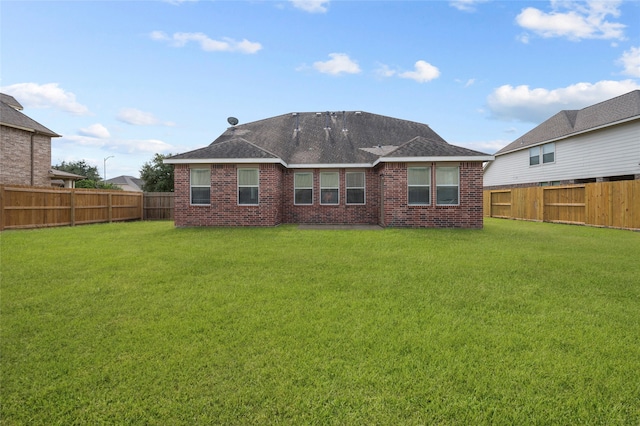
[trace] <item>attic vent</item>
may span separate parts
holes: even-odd
[[[357,111],[356,110],[355,115],[360,115],[363,113],[361,111]]]
[[[316,116],[320,116],[323,114],[320,112],[316,112]]]

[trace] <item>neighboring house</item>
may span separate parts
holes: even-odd
[[[122,175],[124,176],[120,176],[106,180],[105,183],[113,184],[119,187],[124,191],[143,192],[142,185],[143,187],[143,183],[142,179],[136,178],[132,176],[126,176]]]
[[[51,186],[51,139],[61,136],[20,112],[24,107],[10,95],[0,94],[0,184],[9,184],[39,186]]]
[[[175,226],[273,226],[284,223],[329,224],[362,224],[404,227],[445,227],[482,228],[482,164],[494,158],[490,155],[449,144],[431,129],[428,125],[364,112],[325,112],[321,113],[290,113],[229,128],[209,146],[165,159],[165,163],[175,165]],[[238,122],[230,118],[231,125]]]
[[[66,188],[75,188],[75,181],[84,179],[87,177],[79,175],[55,169],[50,169],[51,186]]]
[[[604,181],[640,179],[640,90],[636,90],[609,100],[578,110],[565,110],[561,111],[496,153],[495,160],[485,167],[484,178],[485,189],[583,183]]]

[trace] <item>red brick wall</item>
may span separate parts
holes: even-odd
[[[49,172],[51,168],[51,137],[5,126],[0,126],[0,184],[8,184],[42,186],[51,186],[51,180]],[[33,136],[33,163],[31,149],[32,134]]]
[[[274,226],[281,223],[281,207],[282,167],[278,165],[264,164],[259,166],[259,206],[238,205],[237,184],[237,166],[230,164],[203,165],[211,168],[211,205],[190,205],[190,182],[189,165],[175,165],[174,181],[175,201],[174,219],[176,226]]]
[[[435,201],[435,178],[432,176],[432,186],[431,190],[432,200],[431,205],[424,206],[408,205],[407,194],[407,163],[387,163],[383,164],[380,171],[384,176],[384,212],[382,226],[407,227],[462,228],[483,228],[482,163],[478,162],[460,162],[460,204],[456,206],[436,206]],[[435,173],[436,163],[432,163],[432,173]]]
[[[365,205],[346,205],[346,169],[339,169],[340,183],[338,205],[320,205],[320,173],[325,169],[313,169],[313,205],[294,205],[294,170],[286,170],[284,174],[283,207],[283,223],[323,224],[370,224],[374,225],[379,223],[379,179],[377,171],[356,169],[353,171],[365,171]]]
[[[294,171],[285,169],[279,165],[260,165],[259,206],[238,206],[237,201],[237,165],[211,165],[211,206],[190,206],[189,165],[175,165],[175,226],[273,226],[284,223],[329,224],[380,224],[384,226],[411,227],[436,227],[481,228],[483,222],[482,164],[478,162],[460,163],[460,206],[436,206],[434,201],[430,206],[409,206],[407,202],[407,172],[405,163],[385,163],[375,169],[365,170],[365,205],[346,205],[345,169],[340,169],[339,205],[320,205],[320,169],[314,169],[313,205],[294,205]],[[380,192],[382,179],[384,179],[384,214],[381,218]],[[432,194],[436,191],[433,185]]]

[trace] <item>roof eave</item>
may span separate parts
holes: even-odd
[[[62,135],[57,134],[54,132],[45,132],[31,128],[24,127],[4,122],[0,122],[0,125],[13,128],[20,130],[26,131],[31,133],[44,135],[52,137],[61,137]]]
[[[595,127],[571,133],[561,136],[554,138],[548,139],[543,141],[528,145],[524,145],[515,149],[495,154],[496,156],[500,156],[511,153],[554,142],[560,141],[572,137],[577,136],[605,128],[610,127],[640,119],[640,115],[636,115],[625,119],[610,123],[605,124]]]
[[[253,158],[204,158],[200,159],[164,159],[163,164],[280,164],[286,167],[286,163],[279,158],[261,158],[257,159]]]
[[[415,157],[381,157],[373,164],[374,166],[380,163],[387,162],[485,162],[494,160],[496,156],[490,155],[481,155],[477,156],[437,156]]]

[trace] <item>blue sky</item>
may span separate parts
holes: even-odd
[[[640,1],[493,1],[489,0],[433,1],[260,0],[246,1],[2,1],[0,5],[0,90],[13,96],[25,106],[23,112],[64,137],[52,141],[52,164],[82,159],[97,167],[102,175],[106,157],[107,178],[123,175],[139,176],[140,167],[157,153],[178,153],[206,146],[228,127],[227,117],[235,116],[241,124],[291,112],[359,110],[426,123],[451,144],[493,153],[562,109],[578,109],[640,88]]]

